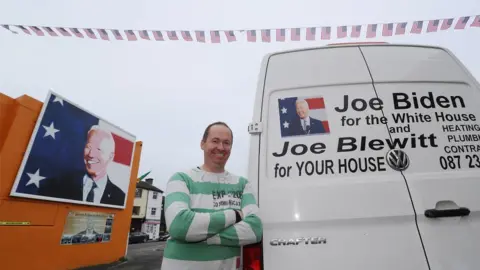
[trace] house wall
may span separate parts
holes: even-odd
[[[72,269],[87,266],[110,263],[118,260],[125,255],[133,205],[135,188],[142,146],[142,142],[136,142],[125,209],[119,209],[96,207],[74,204],[18,198],[9,196],[29,141],[42,107],[42,102],[25,95],[15,99],[0,93],[0,222],[28,222],[23,225],[0,226],[0,269],[59,270]],[[64,245],[60,244],[66,218],[70,211],[90,211],[110,213],[115,214],[110,242],[94,244],[76,245]]]
[[[146,208],[147,204],[148,190],[140,189],[137,190],[141,190],[141,197],[135,197],[134,202],[134,207],[136,206],[140,208],[139,214],[135,215],[134,215],[132,211],[132,218],[139,219],[137,218],[142,218],[146,217]]]

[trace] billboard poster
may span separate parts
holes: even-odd
[[[111,237],[114,215],[105,213],[97,212],[75,211],[70,211],[67,216],[61,240],[61,245],[67,245],[84,244],[95,243],[110,242]]]
[[[136,137],[103,119],[83,109],[54,92],[50,91],[45,101],[29,143],[15,181],[10,193],[11,196],[59,202],[124,209],[129,187],[134,148]]]

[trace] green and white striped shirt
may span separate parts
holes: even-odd
[[[228,172],[220,173],[212,173],[204,171],[197,167],[185,172],[178,172],[169,179],[166,190],[165,206],[164,206],[166,225],[171,237],[166,244],[161,270],[185,270],[189,269],[204,270],[237,269],[241,246],[259,242],[262,238],[262,222],[257,215],[258,209],[251,185],[245,178],[234,175]],[[244,216],[242,221],[235,224],[235,213],[233,209],[242,210]]]

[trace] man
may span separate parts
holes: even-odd
[[[165,217],[167,229],[171,237],[166,243],[161,270],[215,270],[238,269],[241,246],[259,242],[262,238],[262,222],[257,215],[258,209],[251,184],[245,178],[237,176],[225,170],[225,165],[230,155],[233,141],[233,134],[228,125],[222,122],[215,122],[206,128],[200,145],[204,155],[204,164],[183,172],[178,172],[171,177],[167,183],[165,205]]]
[[[296,100],[296,111],[300,121],[294,121],[292,126],[290,130],[292,134],[290,135],[296,135],[315,134],[324,133],[325,130],[321,121],[313,118],[309,116],[309,106],[306,100],[301,99]]]
[[[87,141],[84,147],[83,159],[85,166],[85,170],[79,171],[73,171],[65,175],[49,179],[43,180],[40,186],[38,194],[44,196],[74,200],[89,202],[97,204],[106,204],[124,206],[125,193],[112,182],[107,173],[108,167],[113,160],[115,151],[115,142],[110,131],[101,128],[95,125],[87,132]]]
[[[94,223],[92,219],[92,217],[88,217],[87,220],[87,226],[86,230],[84,230],[74,235],[73,238],[79,242],[96,242],[97,240],[101,240],[102,235],[95,231],[94,227]]]

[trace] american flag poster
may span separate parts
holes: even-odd
[[[135,136],[88,112],[59,95],[50,91],[45,101],[39,116],[10,194],[11,196],[70,203],[124,209],[128,192],[134,148]]]
[[[325,107],[325,101],[323,97],[318,96],[316,97],[296,97],[282,98],[278,100],[280,121],[281,137],[287,137],[305,135],[314,135],[329,134],[330,132],[327,115]]]

